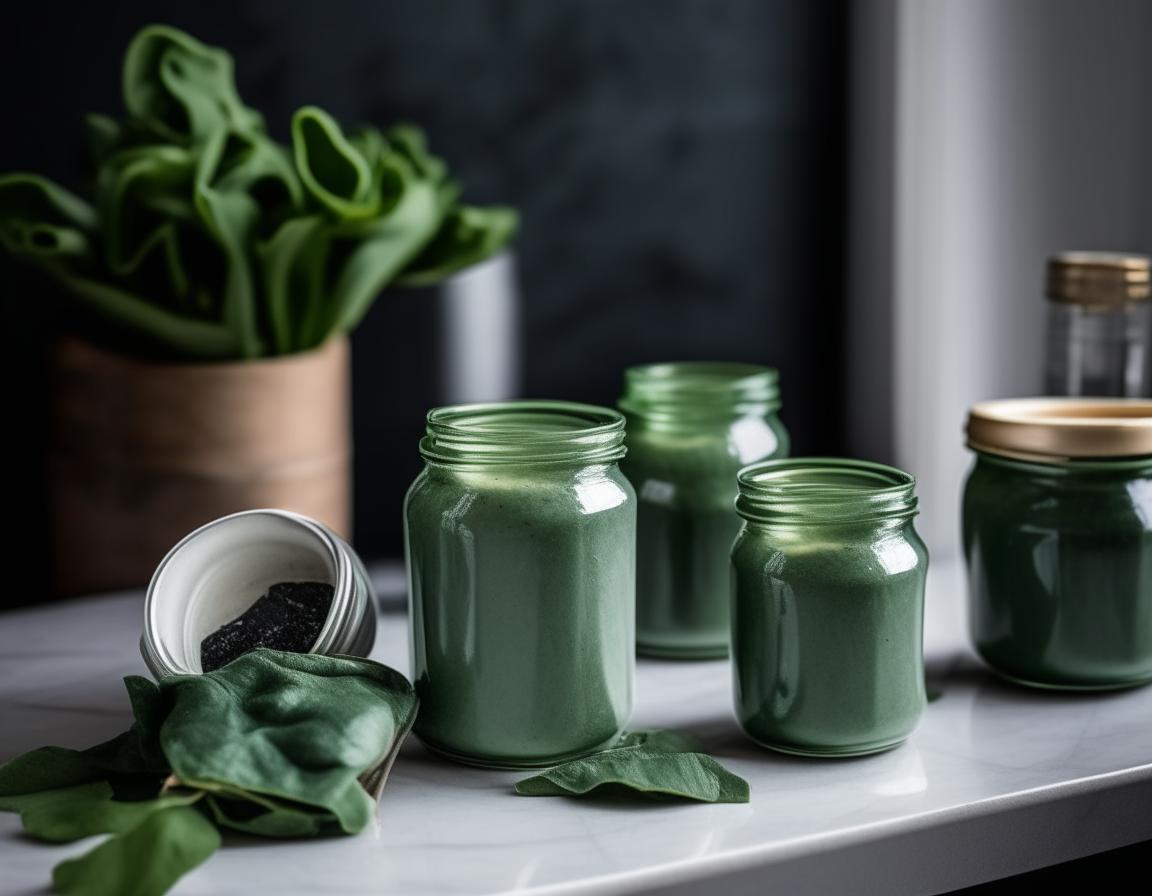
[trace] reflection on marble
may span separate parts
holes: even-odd
[[[847,760],[811,760],[768,753],[745,739],[733,717],[728,662],[685,663],[642,659],[638,664],[633,727],[671,727],[695,733],[725,766],[750,780],[753,800],[748,805],[640,804],[517,797],[511,787],[520,774],[461,767],[432,756],[411,737],[398,758],[383,798],[378,828],[354,838],[284,842],[229,836],[227,848],[179,883],[173,894],[298,894],[635,893],[719,873],[755,869],[760,882],[797,856],[816,856],[829,866],[862,844],[873,850],[958,818],[993,821],[1000,811],[1035,804],[1046,813],[1085,790],[1104,796],[1152,780],[1152,687],[1090,696],[1035,692],[1003,683],[986,673],[964,644],[957,571],[943,567],[931,579],[925,637],[931,686],[942,691],[907,744],[887,753]],[[120,676],[146,673],[136,647],[142,594],[124,593],[0,615],[0,761],[45,743],[84,747],[125,730],[131,718]],[[21,837],[16,816],[0,813],[0,894],[43,893],[53,864],[89,845],[43,846]],[[1017,847],[1016,864],[994,870],[948,860],[957,843],[946,843],[941,854],[917,857],[940,871],[928,887],[889,881],[888,892],[937,892],[1057,860],[1043,855],[1043,844]],[[406,620],[400,612],[385,613],[373,657],[408,672]],[[1099,832],[1093,850],[1152,836],[1147,813],[1123,830]],[[1091,824],[1107,829],[1105,812]]]

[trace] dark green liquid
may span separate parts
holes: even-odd
[[[982,657],[999,673],[1025,683],[1049,687],[1082,688],[1122,687],[1152,680],[1152,461],[1034,464],[979,453],[964,497],[964,541],[969,570],[970,616],[973,640]]]
[[[926,549],[909,522],[892,524],[844,526],[795,526],[783,531],[748,523],[733,548],[733,660],[736,712],[746,732],[759,743],[780,751],[819,756],[846,756],[873,752],[897,745],[914,729],[925,707],[922,649],[923,599],[928,559]]]

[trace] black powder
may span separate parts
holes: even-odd
[[[221,668],[242,655],[261,647],[306,654],[315,643],[327,618],[334,595],[333,585],[317,582],[283,582],[275,584],[243,614],[203,639],[201,643],[201,664],[203,671],[208,672]]]

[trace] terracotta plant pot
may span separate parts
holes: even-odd
[[[256,508],[283,508],[312,516],[346,538],[350,535],[350,472],[349,345],[343,336],[312,352],[247,362],[184,364],[149,363],[117,355],[74,338],[62,339],[55,353],[53,396],[53,438],[49,458],[49,482],[53,521],[55,590],[62,595],[145,585],[159,561],[180,538],[206,522],[231,512]]]

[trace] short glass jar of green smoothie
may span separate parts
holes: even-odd
[[[977,455],[965,488],[963,514],[964,547],[968,566],[971,634],[979,654],[998,674],[1017,682],[1038,687],[1085,690],[1126,687],[1152,681],[1152,401],[1136,399],[1046,399],[997,400],[974,405],[968,420],[968,444]]]
[[[604,749],[618,737],[631,713],[634,659],[635,493],[617,465],[624,452],[624,417],[611,409],[564,402],[517,401],[438,408],[427,414],[427,434],[419,446],[427,466],[409,489],[405,504],[405,539],[410,601],[413,682],[422,705],[413,731],[428,748],[458,761],[496,768],[529,768],[550,766]]]
[[[746,521],[732,549],[732,649],[735,705],[740,724],[755,741],[774,750],[807,756],[840,757],[871,753],[897,746],[913,731],[925,708],[922,642],[924,592],[929,554],[911,522],[918,509],[913,476],[890,467],[856,460],[807,458],[759,463],[740,471],[737,510]]]
[[[733,508],[738,470],[752,462],[789,455],[789,435],[775,413],[781,407],[776,370],[747,363],[684,362],[637,366],[625,371],[625,393],[618,405],[627,418],[627,457],[620,464],[638,494],[637,567],[637,651],[646,655],[687,659],[723,658],[729,654],[729,553],[741,522]]]

